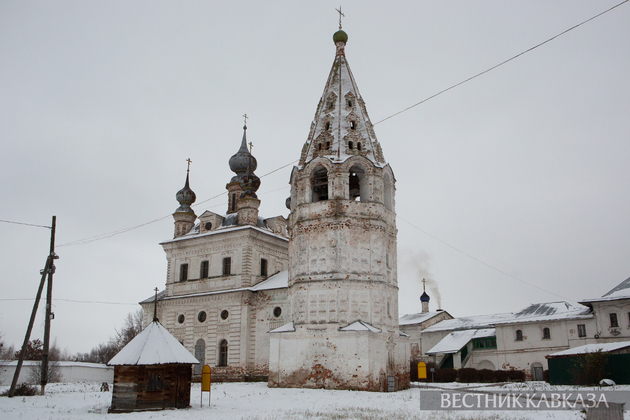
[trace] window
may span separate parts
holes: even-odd
[[[617,314],[616,313],[612,313],[608,316],[610,316],[610,327],[613,328],[619,327],[617,316]]]
[[[586,331],[585,324],[579,324],[577,325],[578,335],[580,337],[586,337]]]
[[[356,128],[356,122],[354,121],[350,121],[350,126],[351,130],[355,130]]]
[[[265,277],[268,275],[268,271],[267,266],[268,268],[267,260],[263,258],[261,259],[260,270],[260,275],[264,277]]]
[[[194,356],[200,363],[194,365],[194,376],[201,376],[203,367],[205,364],[205,341],[202,339],[198,339],[195,345]]]
[[[326,143],[326,150],[329,150],[330,148],[330,143],[328,140]]]
[[[518,329],[520,330],[516,330],[516,341],[522,341],[523,339],[523,335],[522,330]]]
[[[322,148],[322,143],[319,143],[318,146],[318,150],[320,150],[321,152]]]
[[[325,167],[319,167],[314,170],[312,178],[312,202],[316,202],[326,200],[328,200],[328,180],[327,171]]]
[[[348,99],[347,101],[347,105],[348,107],[352,107],[353,105],[352,100]]]
[[[188,264],[181,264],[180,267],[180,282],[183,282],[187,280],[188,278]]]
[[[183,324],[185,320],[185,316],[182,314],[180,314],[177,319],[177,320],[179,324]]]
[[[200,278],[208,278],[209,272],[209,261],[206,260],[201,262],[200,271]]]
[[[543,339],[550,339],[550,329],[546,327],[544,328],[543,329]]]
[[[205,311],[200,311],[198,314],[198,321],[201,323],[205,322],[207,316]]]
[[[360,151],[362,150],[361,143],[359,142],[357,142],[357,150]]]
[[[212,228],[212,224],[211,222],[207,222],[206,224],[205,222],[204,228],[205,226],[205,230],[211,230]]]
[[[232,194],[231,207],[231,212],[235,212],[236,202],[236,194],[234,193]]]
[[[354,142],[350,141],[348,143],[348,148],[351,150],[353,150],[353,143]]]
[[[231,274],[231,257],[227,257],[223,258],[223,263],[222,272],[224,276],[232,275]]]
[[[221,319],[226,320],[228,318],[229,314],[230,313],[226,310],[222,310],[220,315]]]
[[[219,358],[217,367],[218,366],[227,366],[228,362],[228,345],[227,341],[224,339],[221,341],[219,345]]]
[[[473,341],[473,349],[488,349],[495,348],[497,347],[496,342],[496,337],[483,337],[481,338],[474,338]]]
[[[275,307],[273,311],[273,316],[277,318],[281,316],[282,312],[282,309],[279,307]]]
[[[325,131],[329,131],[330,129],[330,122],[326,122],[325,127]]]

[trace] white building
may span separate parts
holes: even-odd
[[[548,369],[546,356],[569,349],[590,344],[627,341],[630,337],[630,279],[627,279],[600,298],[586,300],[577,305],[566,302],[555,302],[534,304],[514,313],[482,315],[444,320],[420,331],[421,349],[425,361],[434,361],[438,367],[470,368],[483,369],[524,370],[528,379],[541,380],[543,371]],[[407,332],[416,327],[412,316],[407,315],[401,318],[410,320],[402,329]]]

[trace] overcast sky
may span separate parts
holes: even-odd
[[[166,284],[166,258],[159,243],[172,237],[175,194],[184,184],[187,158],[191,158],[191,185],[199,202],[221,195],[194,208],[198,215],[207,209],[224,214],[226,207],[225,185],[231,177],[227,160],[239,149],[244,113],[248,113],[248,134],[261,176],[298,159],[334,58],[333,32],[337,31],[339,2],[270,2],[1,1],[0,6],[0,219],[48,226],[57,215],[57,270],[54,281],[52,336],[71,352],[86,352],[108,338],[139,302]],[[630,160],[630,4],[626,4],[499,68],[375,126],[376,134],[396,176],[400,314],[420,312],[421,277],[434,279],[441,296],[440,306],[455,316],[515,311],[531,303],[599,297],[630,275],[630,178],[627,171]],[[528,49],[615,5],[619,0],[465,1],[343,1],[344,29],[349,35],[346,55],[374,123]],[[49,229],[0,222],[0,331],[10,344],[21,345],[49,245]],[[291,165],[261,179],[261,216],[289,215],[285,206]],[[157,222],[106,239],[69,246],[65,244],[161,219]],[[32,338],[43,337],[43,316],[38,316]],[[430,289],[432,311],[438,307],[435,289]]]

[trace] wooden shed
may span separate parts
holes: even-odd
[[[190,396],[192,365],[199,363],[182,344],[165,329],[158,321],[154,321],[144,330],[123,348],[108,364],[114,367],[114,381],[111,406],[109,412],[114,413],[138,411],[159,410],[169,408],[186,408],[190,406]]]

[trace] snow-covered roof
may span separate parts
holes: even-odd
[[[207,231],[203,233],[199,233],[198,222],[191,230],[190,232],[186,234],[173,239],[171,239],[161,242],[160,245],[193,239],[236,231],[248,229],[253,229],[272,236],[288,241],[288,237],[274,233],[271,229],[248,225],[233,225],[216,229],[212,231]]]
[[[628,347],[630,347],[630,341],[623,341],[625,342],[602,343],[589,344],[569,349],[551,354],[546,357],[568,356],[582,354],[591,353],[601,351],[605,353],[617,350]]]
[[[455,331],[450,333],[428,351],[425,353],[430,354],[439,354],[456,353],[460,351],[468,342],[474,338],[491,337],[495,336],[495,328],[489,328],[487,329]]]
[[[273,289],[286,288],[288,287],[288,270],[285,270],[274,275],[248,289],[254,291],[269,290]]]
[[[615,287],[605,294],[600,298],[588,299],[583,301],[584,303],[601,301],[605,301],[625,299],[630,299],[630,278],[628,278]]]
[[[381,333],[381,330],[363,321],[360,320],[356,320],[358,321],[353,322],[345,327],[343,327],[339,328],[339,331],[369,331],[377,333]]]
[[[154,321],[145,329],[133,339],[115,356],[108,363],[108,365],[146,365],[169,364],[196,364],[200,362],[173,336],[158,322]]]
[[[514,313],[491,314],[457,318],[442,321],[430,327],[426,328],[423,332],[429,332],[449,330],[458,330],[488,328],[498,325],[553,321],[569,319],[585,319],[593,317],[591,309],[583,305],[574,305],[563,301],[561,302],[555,302],[532,304],[518,312]]]
[[[406,314],[399,318],[399,325],[404,325],[419,324],[424,322],[440,314],[445,313],[444,311],[437,311],[433,312],[424,312],[413,314]]]
[[[158,301],[194,297],[229,293],[243,291],[252,291],[256,292],[260,291],[287,288],[288,286],[288,270],[283,271],[273,275],[267,279],[251,287],[223,290],[212,292],[204,292],[184,295],[180,295],[165,297],[165,291],[158,292]],[[142,304],[153,303],[156,297],[152,296],[138,303]]]
[[[268,331],[270,333],[275,333],[290,332],[294,332],[296,331],[293,320],[290,322],[272,330]]]

